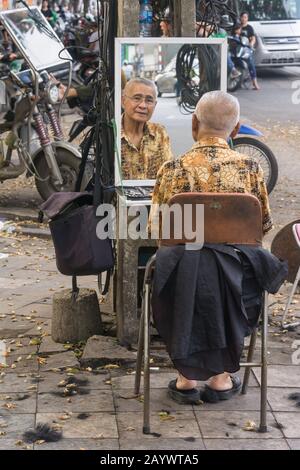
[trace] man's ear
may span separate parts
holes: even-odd
[[[199,127],[199,121],[195,114],[193,114],[192,119],[192,134],[195,141],[199,140],[198,139]]]
[[[122,108],[124,109],[124,104],[125,98],[124,94],[122,94],[121,101]]]
[[[241,125],[239,121],[238,123],[232,132],[230,136],[232,140],[233,139],[238,135],[238,134],[240,130]]]

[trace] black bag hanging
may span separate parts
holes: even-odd
[[[104,290],[101,295],[107,294],[109,287],[109,281],[111,272],[114,266],[114,257],[112,240],[108,238],[102,240],[97,237],[97,225],[102,218],[96,216],[97,208],[102,197],[99,198],[103,193],[100,187],[100,164],[96,165],[94,196],[87,192],[81,193],[77,192],[61,193],[54,193],[41,207],[42,213],[46,215],[49,219],[49,225],[55,249],[57,268],[61,274],[73,277],[73,293],[75,294],[79,292],[77,285],[76,276],[81,276],[98,275],[104,272],[108,272]],[[88,155],[91,139],[88,145],[84,148],[80,168],[76,189],[80,188]]]
[[[87,193],[54,193],[42,206],[43,211],[50,219],[49,225],[55,249],[57,268],[61,274],[69,276],[83,276],[96,275],[112,269],[114,265],[114,258],[113,253],[112,242],[109,238],[102,240],[98,238],[96,231],[100,218],[96,216],[96,209],[93,203],[93,196]]]

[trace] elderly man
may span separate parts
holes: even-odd
[[[229,399],[241,389],[240,379],[231,375],[239,370],[239,364],[245,338],[257,324],[261,308],[263,289],[273,292],[278,290],[287,273],[287,267],[262,248],[231,247],[222,246],[207,247],[192,253],[185,250],[183,246],[161,248],[157,254],[153,296],[153,312],[156,326],[166,345],[171,358],[179,374],[178,379],[169,383],[169,395],[179,403],[194,403],[200,400],[211,402]],[[231,150],[227,142],[230,136],[235,136],[239,127],[240,108],[237,99],[224,92],[214,91],[204,95],[199,102],[193,117],[192,128],[195,146],[178,160],[165,163],[159,171],[153,195],[153,204],[158,205],[166,204],[174,194],[186,192],[247,193],[258,197],[262,207],[264,234],[272,228],[268,197],[262,170],[255,160]],[[201,395],[196,387],[198,380],[209,380]]]
[[[121,149],[122,161],[122,176],[124,180],[129,180],[155,179],[158,171],[162,164],[172,158],[170,141],[165,128],[161,125],[149,122],[154,112],[157,102],[157,92],[154,83],[148,80],[140,78],[136,78],[129,81],[124,89],[122,99],[122,105],[124,112],[122,119]]]

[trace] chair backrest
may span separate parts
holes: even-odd
[[[187,206],[192,207],[192,230],[196,232],[197,228],[196,205],[204,205],[204,242],[212,244],[235,244],[257,246],[262,245],[263,234],[262,221],[262,212],[259,200],[255,197],[248,194],[232,193],[184,193],[173,196],[169,202],[169,206],[180,205],[183,214]],[[171,217],[170,228],[170,238],[161,240],[161,246],[171,246],[195,242],[195,240],[188,240],[185,238],[184,223],[184,215],[182,218],[182,239],[174,238],[174,217]]]
[[[300,224],[295,224],[293,227],[293,231],[295,238],[296,241],[300,249]]]

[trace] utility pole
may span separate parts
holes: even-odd
[[[174,29],[175,37],[191,37],[195,36],[196,8],[195,0],[173,0],[174,20]],[[139,37],[139,15],[140,7],[139,0],[118,0],[119,16],[119,37]]]

